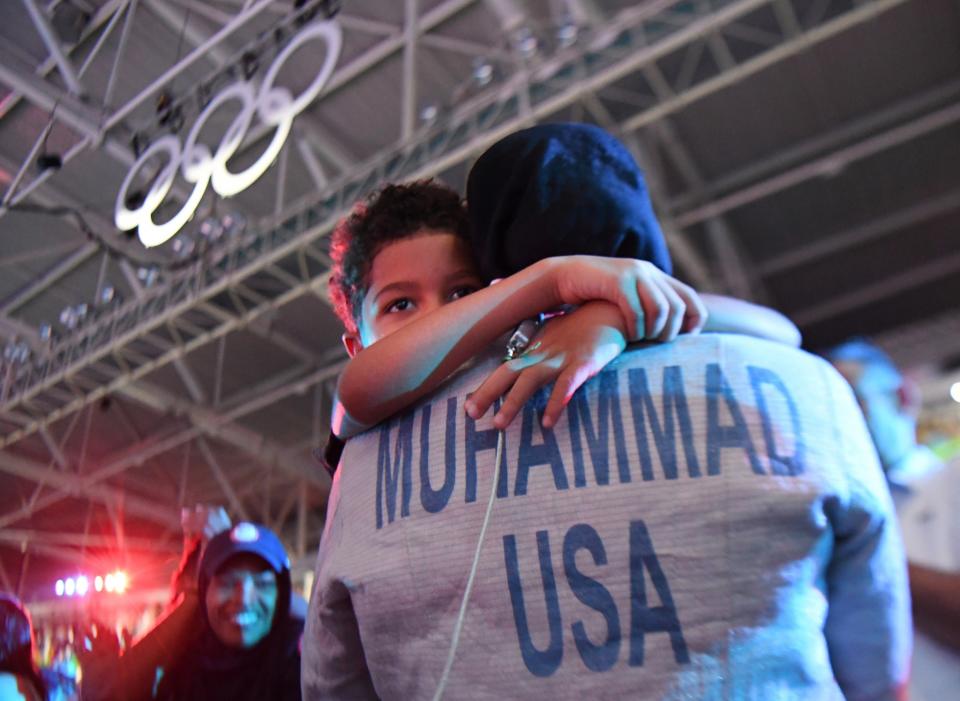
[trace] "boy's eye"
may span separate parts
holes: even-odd
[[[455,300],[460,299],[471,294],[477,290],[477,288],[472,286],[463,286],[455,289],[451,292],[450,297],[451,300]]]
[[[412,301],[408,298],[402,298],[394,301],[387,305],[384,309],[384,313],[393,313],[406,311],[412,307]]]

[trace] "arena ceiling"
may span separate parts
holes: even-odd
[[[461,188],[471,160],[502,134],[537,121],[575,120],[597,123],[621,136],[645,168],[681,276],[701,287],[763,301],[793,317],[813,350],[856,334],[875,338],[905,365],[950,370],[960,361],[960,247],[960,9],[954,0],[350,0],[339,3],[250,0],[27,0],[7,3],[0,29],[0,329],[4,344],[0,454],[0,587],[47,599],[57,575],[123,560],[145,582],[170,563],[178,548],[180,504],[221,502],[237,517],[258,519],[280,530],[300,567],[308,567],[321,529],[329,480],[312,462],[310,450],[323,441],[332,384],[343,361],[338,324],[325,300],[326,233],[350,204],[381,181],[433,175]],[[151,250],[113,223],[118,193],[137,157],[166,135],[182,143],[208,101],[232,81],[248,78],[257,86],[279,54],[309,24],[336,10],[343,43],[323,92],[298,115],[274,164],[251,186],[228,200],[208,190],[181,235]],[[327,60],[324,40],[303,45],[286,60],[276,80],[300,94]],[[256,161],[276,131],[254,119],[231,166],[238,170]],[[193,187],[179,176],[156,213],[159,220],[176,215]],[[152,161],[130,180],[126,204],[137,206],[159,166]],[[217,144],[226,130],[229,110],[221,110],[201,130],[201,142]]]

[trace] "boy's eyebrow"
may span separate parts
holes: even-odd
[[[374,295],[373,300],[377,300],[386,293],[391,292],[400,292],[408,290],[416,286],[414,283],[409,281],[396,281],[388,284],[378,290]]]
[[[446,276],[446,281],[458,280],[460,279],[469,277],[474,278],[479,278],[479,274],[470,268],[465,267],[451,273]]]

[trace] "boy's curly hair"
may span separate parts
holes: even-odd
[[[355,205],[351,213],[338,223],[332,234],[330,251],[333,265],[329,282],[329,295],[335,311],[349,333],[358,333],[363,298],[369,287],[368,278],[373,259],[385,245],[414,235],[422,229],[433,229],[468,238],[468,221],[464,201],[457,192],[432,180],[428,179],[404,184],[391,184],[368,196],[366,200]]]

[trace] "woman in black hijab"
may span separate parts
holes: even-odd
[[[202,625],[170,668],[164,670],[156,687],[155,698],[185,700],[300,699],[300,660],[299,643],[304,621],[290,616],[291,586],[289,560],[282,545],[273,533],[263,526],[240,522],[230,530],[216,535],[206,546],[200,563],[197,592]]]

